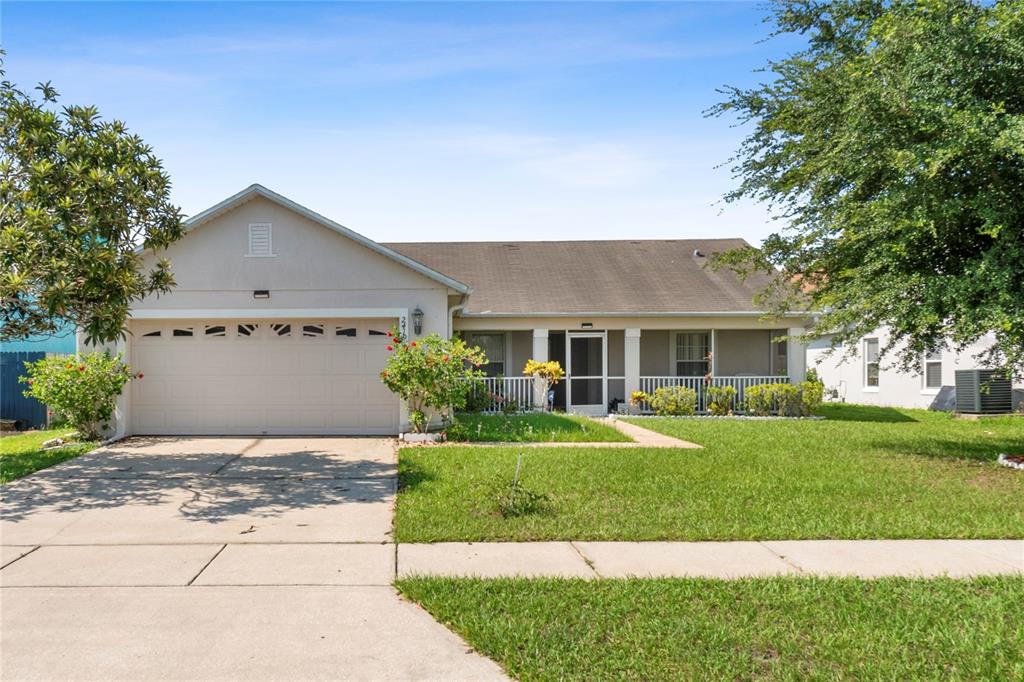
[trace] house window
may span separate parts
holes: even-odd
[[[681,332],[676,334],[675,341],[675,376],[698,377],[705,376],[708,372],[709,334],[705,332]]]
[[[249,224],[249,249],[248,256],[253,257],[269,257],[274,255],[272,251],[272,225],[268,223]]]
[[[930,353],[926,353],[923,360],[924,370],[924,387],[928,389],[937,389],[942,387],[942,352],[940,350]]]
[[[879,387],[879,340],[876,338],[869,338],[864,340],[864,356],[865,378],[865,386],[870,387]]]
[[[505,335],[501,333],[475,333],[468,336],[467,343],[470,347],[477,346],[485,353],[488,361],[483,369],[487,377],[505,376]]]
[[[771,365],[770,369],[773,376],[784,376],[788,375],[788,341],[784,339],[780,340],[773,340],[786,334],[786,330],[777,330],[770,333],[773,341],[771,343]]]

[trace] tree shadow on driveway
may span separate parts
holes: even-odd
[[[163,507],[162,518],[214,523],[235,517],[278,517],[298,510],[391,501],[395,492],[395,463],[388,457],[370,453],[365,457],[326,450],[307,449],[299,452],[256,454],[221,452],[198,454],[159,454],[139,451],[133,438],[126,447],[107,448],[22,479],[0,489],[0,516],[5,526],[48,514],[64,515],[123,508],[126,523],[132,523],[132,509],[143,515]]]

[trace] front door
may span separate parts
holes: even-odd
[[[566,406],[567,412],[591,415],[603,415],[607,413],[606,396],[606,338],[604,332],[587,332],[577,333],[569,332],[566,346],[567,384]]]

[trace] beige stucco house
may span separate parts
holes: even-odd
[[[379,244],[262,187],[255,184],[189,220],[187,235],[160,256],[170,258],[177,285],[171,294],[145,299],[134,306],[127,339],[118,346],[135,371],[144,373],[121,398],[114,431],[120,434],[396,434],[407,421],[403,406],[378,380],[386,358],[387,328],[398,324],[411,336],[460,333],[488,352],[491,390],[529,407],[538,398],[520,371],[528,358],[560,360],[568,375],[555,396],[556,407],[576,412],[605,413],[634,390],[700,382],[706,373],[739,387],[762,382],[802,379],[805,351],[776,337],[799,332],[809,321],[800,316],[767,323],[751,301],[764,282],[704,268],[710,253],[743,244],[740,240],[656,240]]]

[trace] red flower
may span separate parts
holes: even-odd
[[[388,330],[386,333],[388,337],[392,337],[393,335],[392,331]]]
[[[137,379],[142,379],[144,378],[144,374],[141,372],[139,372],[136,376]]]
[[[413,347],[417,347],[415,346],[417,345],[415,341],[413,341],[412,343],[411,341],[411,346]]]
[[[27,384],[31,386],[33,384],[33,380],[32,379],[28,379],[27,382]]]
[[[393,351],[393,346],[389,344],[389,345],[386,346],[386,350],[390,352]]]
[[[383,377],[387,377],[388,376],[388,372],[385,370],[381,372],[381,376]]]
[[[448,362],[449,361],[449,357],[447,354],[443,356],[443,360],[444,362]]]
[[[78,370],[81,372],[83,372],[85,368],[85,366],[83,365],[79,365]]]

